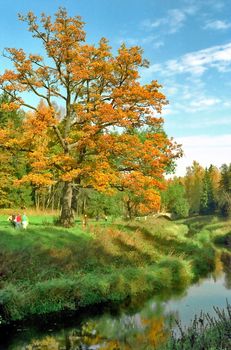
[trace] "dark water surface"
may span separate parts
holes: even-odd
[[[23,329],[17,329],[1,335],[1,339],[0,350],[11,350],[104,350],[153,349],[157,346],[165,342],[169,333],[168,329],[171,325],[174,326],[176,319],[181,321],[182,325],[187,326],[193,318],[195,314],[200,314],[201,311],[208,312],[212,315],[214,314],[213,305],[222,308],[226,306],[227,302],[231,303],[231,257],[227,253],[227,259],[217,259],[215,271],[211,274],[190,287],[183,293],[177,296],[173,294],[167,298],[156,296],[145,302],[141,300],[137,302],[133,309],[127,309],[121,310],[113,315],[112,311],[105,310],[99,314],[83,315],[72,318],[71,322],[66,322],[65,325],[58,326],[51,322],[48,326],[42,327],[28,326]]]

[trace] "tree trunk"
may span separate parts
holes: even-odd
[[[75,187],[74,187],[72,191],[72,201],[71,205],[72,209],[75,213],[77,213],[78,205],[78,197],[79,189]]]
[[[39,210],[40,204],[40,195],[38,190],[36,188],[35,193],[35,204],[36,210]]]
[[[72,183],[70,182],[65,182],[64,184],[63,191],[63,195],[61,207],[61,213],[59,221],[60,225],[64,226],[65,227],[70,227],[74,225],[74,218],[73,211],[71,207],[72,201],[72,194],[73,190]]]
[[[85,214],[86,212],[86,197],[84,197],[82,203],[82,214]]]
[[[132,218],[132,206],[130,201],[127,201],[126,206],[127,204],[127,217],[130,221]]]
[[[74,183],[72,195],[72,202],[71,206],[74,213],[78,216],[79,214],[79,200],[80,184],[80,178],[77,178]]]

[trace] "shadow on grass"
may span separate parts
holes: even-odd
[[[0,246],[2,247],[0,255],[0,273],[6,297],[5,305],[12,313],[12,319],[17,319],[18,316],[14,314],[14,307],[21,311],[21,302],[24,303],[19,317],[33,313],[41,313],[76,308],[76,300],[81,307],[107,300],[117,301],[136,294],[140,291],[151,293],[159,293],[167,289],[172,290],[177,288],[181,281],[191,280],[191,266],[187,261],[193,261],[194,271],[203,271],[201,264],[206,269],[212,265],[212,254],[207,249],[201,248],[190,239],[186,239],[181,242],[175,233],[175,226],[174,224],[172,237],[168,225],[162,236],[154,233],[152,223],[145,226],[135,224],[122,226],[123,232],[116,230],[114,225],[106,231],[103,227],[91,228],[93,234],[78,227],[71,229],[64,229],[57,227],[30,227],[27,231],[8,229],[8,231],[0,230]],[[157,254],[161,255],[162,260],[155,261]],[[164,227],[160,223],[158,230]],[[19,303],[12,302],[13,298]],[[167,241],[166,234],[170,235]],[[28,294],[31,299],[27,299]]]
[[[214,218],[214,216],[195,216],[197,217],[188,218],[180,222],[188,226],[188,237],[192,237],[200,231],[206,226],[210,224]]]
[[[126,260],[124,254],[121,254],[122,264],[125,265],[127,264],[125,263],[131,263],[131,259],[134,265],[135,262],[139,263],[139,265],[144,263],[149,264],[154,263],[153,257],[152,255],[145,252],[140,249],[139,249],[133,245],[129,244],[121,239],[120,238],[116,238],[115,240],[114,238],[114,243],[118,246],[121,251],[127,254],[130,254],[131,252],[131,258]]]
[[[133,232],[138,231],[136,230],[140,228],[138,226],[134,226],[131,224],[125,224],[127,225],[120,224],[116,224],[115,226],[118,230],[130,232]]]
[[[79,226],[73,229],[63,229],[59,227],[42,227],[32,226],[26,231],[8,228],[7,232],[2,229],[0,231],[0,244],[1,248],[0,261],[0,275],[3,281],[8,280],[12,282],[21,281],[42,281],[62,276],[73,276],[79,273],[86,273],[90,271],[111,271],[114,269],[125,268],[129,266],[140,267],[156,263],[158,255],[174,256],[178,257],[182,254],[186,260],[193,261],[194,270],[196,274],[210,271],[214,265],[214,252],[209,248],[204,249],[191,239],[179,240],[176,235],[169,235],[159,236],[152,232],[152,226],[149,228],[134,223],[129,225],[120,226],[124,232],[118,236],[118,230],[114,237],[107,238],[110,233],[103,230],[99,231],[99,235],[92,235],[87,231],[83,232]],[[135,241],[131,245],[127,237],[130,236],[128,232],[137,233],[140,245],[136,245]]]
[[[198,242],[188,237],[182,241],[178,239],[177,235],[168,235],[164,236],[156,235],[149,230],[145,227],[141,227],[137,225],[132,227],[134,231],[138,231],[142,234],[142,238],[158,250],[162,252],[162,254],[169,255],[173,255],[178,256],[182,254],[186,260],[190,260],[192,262],[195,279],[200,275],[202,276],[213,270],[215,266],[215,251],[209,243],[206,247],[198,244]],[[205,217],[201,218],[201,227],[203,227],[208,224],[208,223],[211,218]],[[193,217],[193,222],[195,222],[194,219]]]
[[[22,280],[35,281],[40,281],[63,276],[69,276],[75,273],[110,269],[125,267],[132,265],[138,266],[144,264],[144,261],[148,263],[154,262],[151,256],[135,247],[128,244],[119,238],[111,251],[107,246],[107,240],[94,239],[88,232],[82,232],[82,235],[77,232],[77,234],[67,230],[56,227],[46,227],[38,229],[32,227],[25,231],[8,228],[8,231],[0,230],[0,245],[2,249],[0,256],[0,275],[3,280],[18,281]],[[115,245],[119,245],[119,254],[118,249],[114,249]],[[132,254],[128,254],[131,250]]]

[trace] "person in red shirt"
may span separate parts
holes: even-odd
[[[17,214],[15,220],[16,218],[15,222],[16,220],[16,228],[20,228],[21,226],[22,219],[20,214]]]

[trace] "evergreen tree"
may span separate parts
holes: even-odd
[[[229,193],[231,193],[231,164],[227,165],[228,164],[223,164],[221,168],[221,172],[220,189],[221,189]]]
[[[213,214],[215,210],[216,206],[214,194],[214,190],[212,180],[212,175],[213,167],[212,164],[208,170],[206,167],[203,181],[203,187],[200,199],[200,214]]]
[[[227,165],[228,164],[223,164],[221,168],[221,177],[219,191],[219,200],[218,202],[221,215],[225,216],[226,217],[231,215],[231,164]]]

